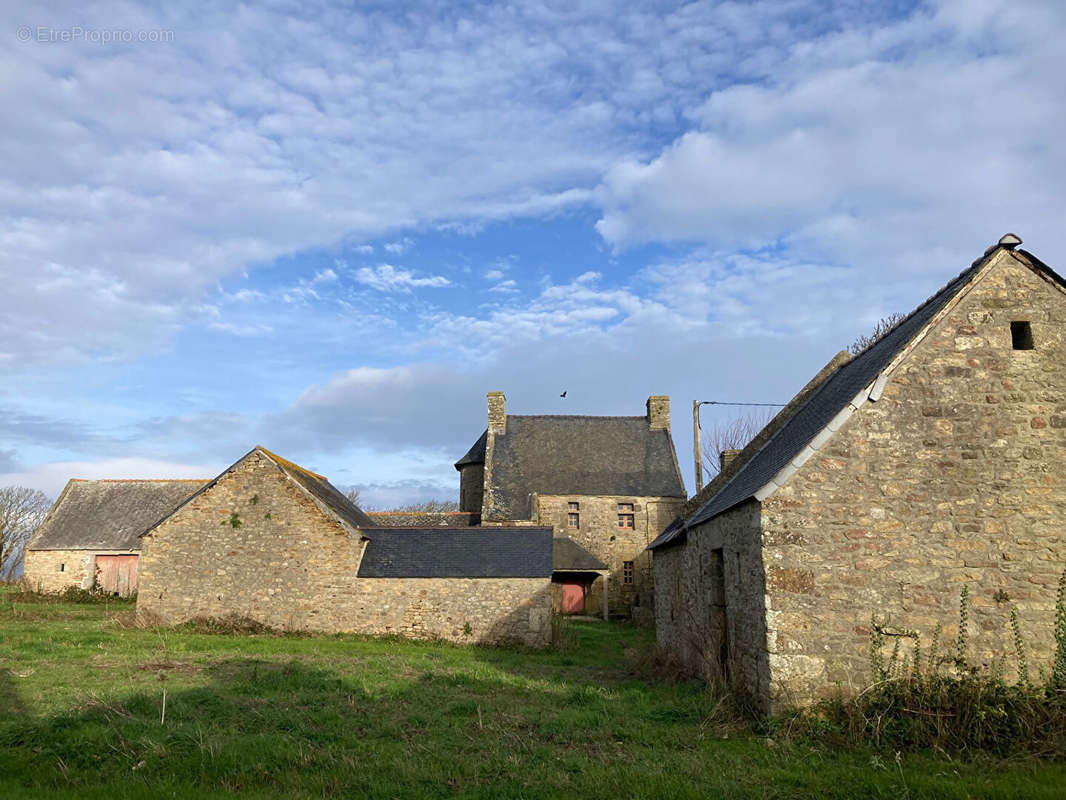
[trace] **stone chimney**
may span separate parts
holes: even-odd
[[[650,430],[657,430],[661,429],[670,430],[670,400],[669,396],[650,396],[647,401],[646,405],[647,411],[647,418]]]
[[[506,399],[504,393],[496,391],[487,393],[488,413],[488,430],[490,434],[506,434]]]
[[[720,452],[719,457],[719,461],[720,471],[724,471],[727,466],[738,456],[741,451],[737,449],[725,449]]]

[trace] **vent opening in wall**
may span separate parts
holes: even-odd
[[[1033,339],[1031,325],[1029,321],[1011,321],[1012,348],[1016,350],[1030,350],[1034,349]]]
[[[61,572],[65,572],[65,563],[60,563],[59,567],[59,571]]]

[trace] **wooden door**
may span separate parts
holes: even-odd
[[[562,583],[562,609],[563,613],[583,613],[585,609],[585,595],[586,587],[579,583]]]
[[[137,590],[137,571],[138,555],[96,555],[96,575],[98,589],[107,594],[115,594],[126,597]]]

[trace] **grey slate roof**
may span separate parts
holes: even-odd
[[[84,480],[72,479],[66,486],[28,546],[29,550],[141,550],[140,534],[161,517],[169,513],[206,484],[207,480]]]
[[[537,527],[483,527],[465,529],[365,529],[361,532],[369,540],[357,576],[371,578],[489,578],[550,577],[552,572],[552,529]]]
[[[460,470],[464,466],[474,464],[482,464],[485,462],[487,438],[487,429],[462,458],[454,464],[456,470]]]
[[[992,248],[863,352],[830,374],[782,426],[721,488],[681,524],[673,524],[649,545],[649,549],[655,549],[682,539],[685,531],[749,499],[787,464],[865,387],[881,372],[947,303],[963,289],[986,262],[1002,248]],[[1066,285],[1062,278],[1025,251],[1017,251],[1061,285]]]
[[[608,569],[607,564],[568,537],[556,535],[553,539],[553,569],[557,571],[596,571]]]
[[[481,512],[443,511],[367,511],[367,515],[377,527],[422,528],[461,528],[479,525]]]
[[[495,492],[497,510],[503,520],[529,517],[529,494],[648,496],[686,497],[669,430],[650,430],[646,416],[626,417],[544,415],[507,415],[506,434],[497,434],[494,439],[491,491]]]

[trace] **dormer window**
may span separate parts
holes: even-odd
[[[1011,328],[1012,346],[1014,350],[1030,350],[1034,349],[1034,345],[1031,325],[1029,321],[1013,321],[1009,324]]]

